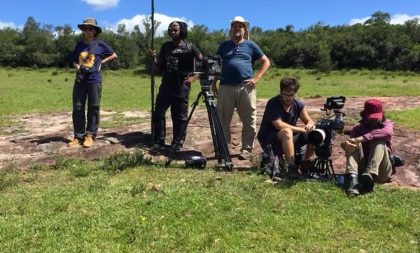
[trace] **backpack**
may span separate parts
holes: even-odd
[[[268,174],[271,178],[276,177],[280,177],[282,178],[286,176],[287,172],[287,167],[286,160],[282,158],[279,158],[278,154],[273,149],[272,145],[270,144],[269,144],[265,146],[262,154],[262,158],[260,164],[260,174]]]

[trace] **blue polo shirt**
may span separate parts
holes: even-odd
[[[245,81],[243,80],[251,79],[253,76],[253,66],[254,62],[264,56],[263,52],[254,41],[246,40],[237,45],[231,40],[223,42],[219,47],[217,52],[221,57],[223,62],[222,67],[221,79],[220,84],[223,85],[239,85]]]
[[[113,54],[114,52],[106,43],[100,40],[94,40],[89,43],[84,41],[79,42],[76,46],[72,53],[71,57],[72,63],[76,61],[79,65],[83,65],[86,67],[92,68],[93,72],[86,77],[85,83],[102,83],[102,77],[99,67],[101,60]]]

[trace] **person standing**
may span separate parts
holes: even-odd
[[[242,145],[239,159],[244,160],[249,159],[253,149],[253,145],[256,134],[256,118],[257,114],[256,107],[256,85],[270,66],[270,61],[257,44],[249,39],[249,22],[242,17],[236,16],[231,20],[230,39],[222,43],[219,47],[217,53],[222,59],[222,69],[220,85],[217,91],[218,98],[217,101],[217,108],[219,113],[224,134],[227,142],[230,143],[231,138],[230,133],[230,125],[235,107],[242,122]],[[261,62],[261,67],[254,76],[253,65],[255,61]]]
[[[176,57],[182,57],[190,54],[194,55],[197,59],[202,59],[203,57],[199,50],[193,45],[185,41],[187,37],[187,24],[180,21],[173,21],[168,27],[168,33],[172,40],[165,42],[162,46],[158,55],[153,50],[149,49],[148,54],[153,57],[153,61],[156,66],[162,73],[162,79],[156,99],[156,105],[152,114],[152,118],[154,134],[152,149],[158,151],[165,147],[166,125],[165,115],[168,108],[171,107],[171,116],[173,124],[173,139],[171,145],[174,150],[178,150],[182,147],[185,135],[185,130],[188,117],[188,111],[189,95],[191,87],[191,82],[196,78],[195,76],[189,77],[188,73],[184,73],[182,70],[178,69]]]
[[[70,148],[81,144],[86,148],[93,147],[93,141],[97,134],[100,118],[100,104],[102,88],[102,81],[101,66],[106,63],[111,61],[117,58],[117,55],[105,42],[95,39],[103,30],[97,25],[97,21],[93,18],[87,18],[80,24],[78,24],[78,28],[83,31],[84,40],[77,43],[72,53],[71,57],[73,65],[77,72],[73,89],[73,111],[72,116],[74,132],[74,138],[67,144]],[[86,99],[87,101],[87,116],[86,118],[85,111]]]

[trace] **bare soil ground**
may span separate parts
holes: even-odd
[[[124,118],[143,118],[142,123],[136,123],[132,121],[123,127],[100,129],[94,147],[87,149],[80,147],[70,148],[66,146],[72,135],[71,113],[38,114],[24,115],[14,119],[15,123],[13,127],[8,128],[0,138],[0,168],[11,166],[27,170],[37,163],[53,164],[58,156],[97,160],[119,151],[129,151],[139,148],[145,151],[152,159],[166,160],[167,151],[159,155],[150,153],[148,148],[150,135],[149,113],[143,112],[124,112]],[[398,154],[405,158],[405,166],[398,168],[397,173],[393,176],[390,184],[405,187],[420,189],[420,131],[407,130],[395,124],[393,144]],[[187,138],[183,148],[179,155],[181,157],[186,155],[201,154],[207,157],[209,164],[215,164],[212,139],[208,124],[206,108],[200,108],[195,111],[188,128]],[[241,123],[235,113],[231,126],[232,132],[232,142],[229,146],[235,169],[240,170],[245,170],[257,165],[261,149],[256,140],[252,159],[248,161],[241,161],[237,159],[241,145]],[[416,97],[382,97],[385,107],[393,110],[420,107],[420,99]],[[338,144],[348,136],[338,134],[333,145],[332,161],[336,173],[344,173],[345,156]],[[361,97],[353,98],[348,97],[343,111],[351,118],[357,119],[366,98]],[[312,98],[303,100],[313,118],[319,118],[322,114],[320,110],[326,98]],[[258,100],[258,123],[261,119],[265,106],[266,100]],[[103,111],[102,116],[102,122],[112,121],[115,113]],[[170,143],[172,128],[169,116],[167,126],[167,143]],[[356,121],[346,123],[346,130],[350,130]]]

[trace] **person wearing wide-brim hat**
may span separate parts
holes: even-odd
[[[84,29],[94,28],[96,31],[94,37],[98,36],[102,31],[101,27],[98,26],[97,23],[96,19],[92,18],[88,17],[90,18],[86,18],[82,23],[78,24],[78,28],[83,31],[84,31]]]
[[[73,65],[77,72],[73,89],[73,111],[72,115],[74,131],[74,137],[67,146],[72,147],[82,145],[87,148],[91,147],[98,131],[100,114],[100,104],[102,88],[102,83],[101,66],[106,63],[113,60],[117,57],[116,53],[103,41],[95,39],[103,30],[97,25],[97,21],[93,18],[86,18],[82,23],[78,24],[78,28],[83,31],[84,39],[78,43],[72,53],[71,58]],[[85,109],[87,99],[87,115],[85,115]]]
[[[374,187],[374,183],[384,183],[389,182],[391,176],[395,171],[392,162],[390,158],[394,153],[391,142],[393,134],[393,123],[384,116],[382,101],[377,99],[369,99],[365,102],[363,111],[360,114],[362,118],[359,124],[352,128],[350,138],[340,144],[346,153],[347,160],[346,163],[346,183],[347,187],[346,192],[349,197],[356,196],[364,192],[371,192]]]
[[[235,107],[242,122],[242,145],[239,159],[244,160],[250,158],[253,149],[253,145],[256,134],[256,120],[257,116],[256,105],[256,85],[270,66],[270,61],[257,44],[249,39],[249,22],[240,16],[236,16],[230,22],[229,40],[223,42],[218,49],[217,54],[220,55],[223,61],[222,68],[220,85],[218,91],[214,86],[213,89],[218,95],[217,106],[220,117],[223,130],[227,142],[231,141],[230,130],[230,125]],[[253,66],[254,61],[259,61],[261,65],[260,69],[254,75]]]

